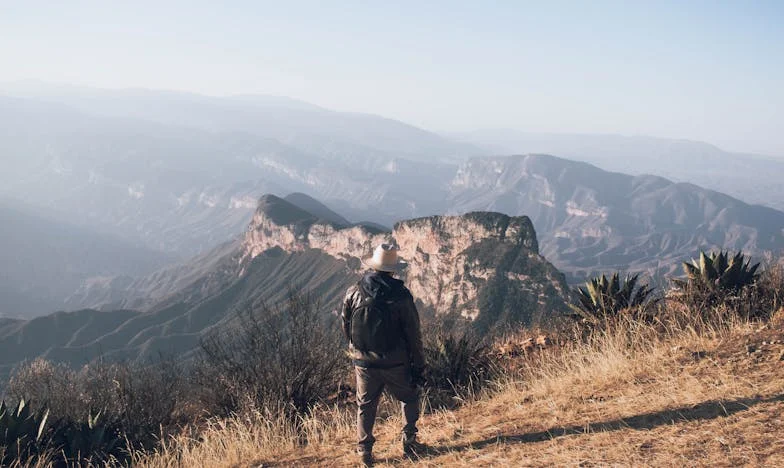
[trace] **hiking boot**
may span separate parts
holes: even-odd
[[[360,457],[361,461],[361,465],[364,467],[372,467],[374,464],[374,459],[371,451],[359,451],[358,453]]]
[[[421,443],[416,440],[416,435],[406,436],[408,435],[403,435],[402,442],[403,446],[403,450],[404,456],[410,459],[415,459],[420,457],[426,454],[427,450],[427,446]]]

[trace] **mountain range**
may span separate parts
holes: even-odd
[[[131,284],[119,294],[142,310],[117,309],[100,311],[92,309],[56,313],[28,320],[0,319],[0,374],[6,374],[20,361],[37,357],[78,365],[99,357],[110,359],[150,359],[160,355],[187,356],[198,347],[201,337],[210,330],[231,323],[237,312],[283,299],[291,287],[306,289],[320,301],[324,313],[336,313],[347,287],[358,279],[364,268],[361,261],[380,242],[398,242],[402,248],[401,253],[410,263],[404,275],[423,316],[467,324],[484,329],[512,322],[533,324],[567,311],[568,289],[563,275],[538,253],[538,240],[528,217],[511,217],[500,213],[476,212],[460,216],[435,216],[398,222],[391,233],[359,225],[339,226],[272,194],[262,197],[243,237],[186,266],[168,268]]]
[[[606,170],[636,175],[657,175],[679,182],[688,182],[741,199],[749,203],[766,205],[784,211],[784,185],[780,181],[784,168],[784,155],[773,156],[747,153],[728,152],[708,143],[698,141],[657,138],[647,136],[535,133],[498,129],[488,129],[449,135],[457,140],[472,143],[496,154],[521,154],[536,153],[553,154],[565,158],[591,163]]]
[[[661,177],[647,175],[635,176],[604,171],[592,165],[543,155],[520,156],[473,159],[462,165],[450,185],[449,207],[452,212],[475,210],[493,210],[508,213],[526,213],[536,226],[543,254],[576,282],[598,271],[641,271],[653,274],[670,274],[680,271],[680,262],[698,254],[700,249],[725,248],[744,251],[759,258],[766,252],[780,253],[784,246],[784,213],[768,207],[747,204],[727,195],[686,183],[675,183]]]
[[[600,272],[642,271],[655,275],[672,274],[680,260],[691,258],[701,249],[739,248],[756,257],[781,251],[784,213],[720,193],[728,192],[776,207],[781,169],[776,160],[726,153],[702,143],[620,137],[570,138],[555,136],[524,146],[475,134],[468,144],[378,116],[337,112],[286,98],[262,96],[207,97],[192,94],[142,90],[107,90],[20,83],[0,86],[0,163],[0,197],[55,213],[58,220],[151,252],[166,252],[160,258],[173,265],[150,276],[133,269],[88,272],[77,287],[56,277],[51,280],[58,293],[45,305],[51,310],[103,306],[147,309],[161,294],[183,284],[177,270],[203,271],[233,245],[251,220],[261,194],[303,194],[304,209],[338,226],[361,225],[381,232],[401,220],[445,214],[457,215],[477,210],[528,216],[537,232],[540,250],[573,283]],[[543,154],[492,156],[499,148],[550,148],[598,163],[594,165]],[[37,314],[41,309],[21,304],[13,315]],[[608,166],[625,168],[635,176],[605,170]],[[728,188],[719,192],[701,187],[703,182]],[[667,172],[677,181],[639,172]]]

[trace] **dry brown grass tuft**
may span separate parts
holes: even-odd
[[[433,450],[417,462],[422,466],[589,466],[604,465],[691,466],[784,466],[784,360],[784,310],[767,323],[737,321],[719,326],[669,328],[664,332],[645,325],[625,324],[597,334],[586,341],[576,341],[524,357],[486,396],[455,411],[439,411],[422,418],[421,437]],[[137,457],[138,466],[355,466],[353,415],[348,409],[324,409],[302,421],[305,436],[299,437],[285,421],[266,418],[261,412],[248,417],[213,422],[197,440],[184,435],[166,443],[156,454]],[[402,458],[398,440],[399,420],[390,406],[388,418],[378,424],[376,452],[381,466],[410,464]]]

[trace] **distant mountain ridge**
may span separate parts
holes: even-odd
[[[274,139],[293,147],[306,144],[308,139],[322,136],[413,160],[428,160],[476,155],[478,151],[473,145],[455,142],[436,134],[396,120],[375,115],[333,111],[290,98],[256,95],[216,97],[183,92],[140,89],[111,90],[74,86],[61,86],[38,82],[5,83],[0,88],[1,93],[28,99],[40,99],[65,105],[84,113],[108,117],[121,117],[217,132],[240,132]]]
[[[657,176],[632,176],[604,171],[594,166],[545,155],[519,156],[475,159],[463,164],[451,184],[450,211],[458,213],[473,210],[492,210],[510,213],[528,213],[539,233],[543,254],[576,281],[594,271],[642,271],[666,273],[676,273],[680,261],[696,255],[700,249],[728,248],[742,250],[756,256],[784,249],[784,213],[767,207],[747,204],[726,195],[689,184],[675,183]]]
[[[73,225],[58,219],[49,218],[35,210],[14,201],[0,201],[0,317],[28,317],[66,308],[68,296],[85,281],[95,278],[122,275],[140,276],[154,271],[173,261],[176,257],[126,242],[111,236]]]
[[[284,200],[296,206],[297,207],[314,215],[318,218],[329,222],[338,226],[348,226],[352,224],[351,222],[312,197],[302,193],[295,192],[284,197]]]
[[[521,154],[540,153],[557,155],[564,158],[587,162],[609,171],[621,172],[633,175],[656,175],[681,182],[689,182],[739,198],[749,203],[766,205],[784,211],[784,185],[780,182],[784,169],[784,154],[779,157],[725,151],[706,142],[639,136],[543,133],[536,133],[496,129],[453,134],[453,138],[478,145],[495,154]]]
[[[422,194],[404,216],[397,218],[398,206],[406,203],[408,190],[432,184],[434,178],[449,180],[452,165],[435,162],[415,162],[404,157],[425,158],[433,136],[427,138],[418,156],[396,151],[397,141],[409,141],[407,130],[392,139],[382,138],[372,147],[325,134],[293,129],[275,137],[241,130],[243,126],[259,129],[269,128],[234,108],[238,105],[231,100],[222,115],[240,119],[242,126],[221,131],[141,120],[131,112],[123,116],[108,117],[77,110],[58,102],[0,97],[0,164],[8,170],[0,172],[0,196],[16,196],[64,214],[75,224],[110,230],[115,235],[142,242],[152,248],[189,256],[203,252],[232,238],[246,226],[260,194],[300,192],[315,195],[354,219],[390,226],[394,220],[434,213],[441,193]],[[266,118],[280,118],[278,110],[254,106],[254,112],[268,112]],[[317,112],[319,118],[337,118],[335,113]],[[437,154],[451,154],[448,144]],[[383,132],[394,132],[401,127],[394,125]],[[208,107],[196,115],[210,115]],[[300,125],[296,118],[286,125]],[[372,118],[373,125],[385,122]],[[123,98],[129,105],[136,100]]]

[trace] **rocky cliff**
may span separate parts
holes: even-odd
[[[267,195],[262,198],[241,244],[242,253],[240,263],[246,264],[265,251],[276,248],[289,252],[301,252],[316,249],[345,262],[348,273],[358,275],[362,269],[361,259],[371,254],[374,247],[380,243],[393,242],[401,247],[401,256],[410,263],[403,275],[406,283],[421,305],[438,316],[457,315],[489,325],[503,319],[531,322],[563,311],[567,290],[563,276],[539,254],[536,236],[531,220],[524,216],[512,217],[500,213],[474,212],[459,216],[434,216],[398,222],[391,233],[373,230],[360,226],[342,228],[298,208],[278,197]]]

